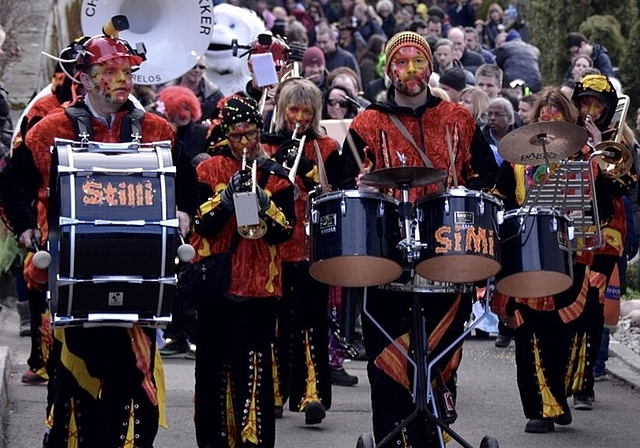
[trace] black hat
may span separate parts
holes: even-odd
[[[582,97],[591,96],[599,99],[603,104],[604,110],[601,116],[595,123],[601,131],[606,130],[612,120],[618,101],[618,95],[609,78],[604,75],[596,74],[590,74],[584,76],[576,85],[572,97],[572,101],[577,105]]]
[[[466,77],[465,73],[463,69],[459,67],[452,67],[454,68],[447,69],[440,77],[439,83],[447,86],[457,91],[461,91],[467,86]]]

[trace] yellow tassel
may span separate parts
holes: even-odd
[[[258,372],[257,354],[254,352],[252,361],[253,367],[253,376],[248,413],[244,427],[241,433],[243,443],[250,442],[257,445],[259,442],[257,431],[257,394]]]
[[[279,273],[279,271],[275,261],[277,252],[275,246],[271,245],[268,245],[270,255],[269,272],[269,276],[267,284],[264,289],[271,294],[275,291],[274,282],[276,277]]]
[[[561,406],[557,401],[551,392],[546,380],[541,364],[540,354],[539,350],[537,337],[534,334],[534,354],[536,373],[537,379],[541,394],[543,407],[542,414],[542,418],[553,418],[557,417],[563,413]]]
[[[163,364],[159,350],[156,345],[154,360],[154,380],[157,391],[156,395],[158,404],[159,416],[159,426],[165,429],[169,429],[166,417],[166,388]]]
[[[232,391],[231,382],[230,372],[228,370],[226,373],[225,406],[226,424],[229,448],[236,448],[237,427],[235,419],[234,407],[233,402],[233,395]]]
[[[311,354],[311,349],[308,330],[304,330],[305,359],[307,370],[307,376],[305,392],[305,396],[300,404],[299,409],[302,412],[311,401],[320,401],[318,395],[316,386],[317,380],[316,374]]]

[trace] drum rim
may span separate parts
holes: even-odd
[[[515,209],[510,210],[505,212],[503,218],[505,221],[508,218],[523,216],[554,216],[565,219],[566,221],[571,222],[572,218],[567,214],[558,209],[553,207],[548,207],[542,206],[540,207],[537,206],[533,207],[522,207]]]
[[[429,194],[422,197],[417,200],[418,204],[425,202],[427,202],[444,197],[467,198],[467,197],[482,198],[501,208],[503,207],[503,201],[498,197],[490,193],[479,190],[474,190],[466,188],[452,188],[442,192]],[[455,190],[455,195],[450,193]]]
[[[378,192],[372,192],[355,189],[351,189],[347,190],[342,190],[325,193],[312,199],[315,205],[338,197],[361,198],[379,199],[398,205],[399,201],[395,198],[386,194]]]

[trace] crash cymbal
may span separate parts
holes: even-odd
[[[537,122],[516,129],[507,134],[498,144],[498,153],[506,160],[512,163],[538,165],[544,164],[547,158],[550,163],[565,159],[579,151],[586,142],[588,137],[586,130],[575,124],[564,122]],[[545,160],[544,149],[546,149],[547,156]]]
[[[363,176],[360,181],[366,185],[381,188],[395,188],[404,185],[415,187],[424,186],[444,180],[446,177],[446,173],[435,168],[421,167],[393,167],[374,171]]]

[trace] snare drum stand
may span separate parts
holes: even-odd
[[[470,333],[472,329],[482,321],[486,315],[486,304],[485,313],[468,326],[459,337],[438,356],[427,364],[429,354],[426,321],[419,301],[420,293],[413,292],[413,300],[411,310],[412,326],[411,341],[413,345],[413,354],[407,352],[379,323],[368,311],[367,302],[367,288],[364,289],[363,312],[383,334],[406,358],[414,368],[412,393],[415,409],[410,415],[405,418],[382,440],[374,448],[382,448],[387,447],[394,437],[398,435],[406,425],[419,416],[423,416],[436,425],[441,447],[445,447],[443,436],[443,430],[464,448],[474,448],[439,418],[438,411],[431,382],[431,370],[436,362],[452,349]],[[399,208],[404,239],[398,244],[410,263],[419,256],[420,249],[425,246],[420,240],[418,225],[412,233],[413,211],[412,205],[408,199],[408,189],[410,185],[404,184],[399,186],[402,191],[402,201]],[[494,438],[485,437],[480,447],[498,446]],[[368,448],[367,444],[361,439],[357,447]],[[487,289],[487,298],[489,294],[489,283]]]

